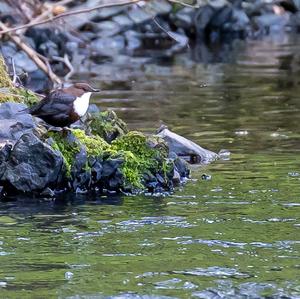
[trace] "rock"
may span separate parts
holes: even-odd
[[[288,24],[289,20],[289,19],[288,15],[284,14],[285,15],[277,15],[269,13],[270,14],[264,14],[253,19],[258,28],[262,31],[271,31],[275,32],[280,31]]]
[[[91,132],[100,136],[109,143],[113,141],[115,139],[129,132],[126,124],[120,119],[119,119],[114,111],[104,111],[106,112],[92,114],[89,118],[90,124]]]
[[[185,7],[181,9],[176,13],[177,14],[171,15],[171,18],[174,23],[178,28],[182,28],[190,32],[194,26],[193,22],[195,11],[195,9],[187,7]]]
[[[125,38],[121,35],[115,35],[117,36],[99,38],[93,41],[92,41],[91,45],[92,49],[102,54],[102,55],[113,56],[115,55],[123,49],[125,48]]]
[[[233,12],[232,17],[233,23],[231,26],[231,30],[236,31],[249,31],[248,25],[249,27],[250,23],[250,20],[244,10],[240,9],[234,9]]]
[[[99,20],[107,19],[121,13],[125,10],[127,6],[116,6],[114,7],[109,7],[103,8],[99,10],[98,11],[97,15],[94,20],[101,21]]]
[[[109,37],[118,34],[121,30],[121,26],[117,23],[113,21],[104,21],[97,24],[97,35],[102,38],[103,37]]]
[[[38,93],[41,92],[49,91],[53,86],[53,84],[49,78],[46,74],[46,73],[39,69],[36,69],[38,70],[29,73],[22,81],[24,85],[26,88]]]
[[[39,53],[40,53],[45,56],[51,58],[55,56],[59,56],[59,54],[58,45],[52,41],[50,40],[46,42],[39,45],[38,49]]]
[[[153,10],[156,14],[161,15],[166,14],[164,15],[171,13],[172,9],[172,6],[168,1],[164,0],[152,0],[147,3],[147,8],[146,6],[147,11],[149,9]]]
[[[0,155],[0,181],[6,169],[6,162],[8,159],[10,155],[12,149],[12,145],[8,143],[4,143],[6,144],[1,144]]]
[[[185,160],[181,158],[176,155],[176,159],[175,157],[173,164],[174,162],[174,169],[179,173],[180,177],[185,178],[189,177],[190,175],[190,170],[188,166],[188,164]]]
[[[126,40],[126,49],[130,51],[135,50],[142,47],[142,42],[140,38],[140,34],[135,31],[131,30],[129,30],[124,33]]]
[[[177,155],[186,159],[191,163],[197,163],[206,164],[218,158],[217,154],[203,148],[191,141],[177,134],[170,131],[166,127],[162,126],[159,130],[159,134],[155,135],[165,140],[169,147],[169,153],[173,152]]]
[[[123,30],[125,30],[133,26],[134,24],[134,22],[125,14],[120,14],[122,15],[118,15],[112,18],[113,21],[119,25],[122,29]]]
[[[181,177],[179,173],[175,168],[174,170],[174,174],[172,180],[174,185],[176,186],[180,184],[181,182]]]
[[[18,51],[17,48],[14,43],[10,42],[2,42],[0,46],[1,52],[3,57],[7,60],[11,59],[16,53]],[[10,61],[9,62],[10,64]]]
[[[0,3],[0,9],[1,15],[10,14],[12,13],[12,9],[10,5],[2,1]]]
[[[143,23],[152,19],[154,15],[148,13],[143,9],[137,6],[132,6],[128,11],[128,15],[131,20],[137,25]]]
[[[8,102],[0,104],[0,141],[8,140],[14,142],[20,138],[20,136],[27,132],[31,132],[36,127],[36,123],[34,122],[33,117],[29,114],[25,112],[20,112],[26,108],[26,105],[17,103]]]
[[[36,190],[42,190],[51,184],[56,182],[63,165],[63,159],[60,153],[54,150],[48,145],[44,143],[32,133],[25,133],[16,143],[6,164],[6,170],[1,180],[6,180],[18,190],[25,192],[30,192]]]
[[[38,68],[36,64],[31,60],[25,52],[21,51],[20,51],[16,53],[13,58],[14,58],[14,62],[16,66],[24,71],[29,73],[37,70]]]
[[[123,164],[124,160],[121,158],[110,158],[104,161],[103,160],[102,169],[102,176],[104,177],[108,177],[112,176],[119,167]]]

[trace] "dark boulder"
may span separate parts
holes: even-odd
[[[1,180],[8,182],[18,190],[25,192],[30,192],[36,190],[40,190],[57,181],[63,165],[63,159],[60,153],[54,150],[47,144],[42,142],[39,138],[32,133],[26,133],[18,140],[14,147],[6,164],[6,170]]]

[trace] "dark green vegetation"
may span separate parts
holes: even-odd
[[[231,64],[196,65],[189,62],[189,69],[185,64],[172,66],[149,66],[147,74],[138,77],[132,89],[121,91],[116,95],[114,87],[106,97],[111,100],[106,106],[111,107],[132,108],[119,114],[125,120],[131,120],[130,127],[138,127],[146,131],[152,131],[161,118],[175,131],[215,151],[225,147],[232,151],[231,161],[218,161],[203,169],[193,169],[193,175],[198,181],[190,182],[183,190],[170,197],[158,198],[140,196],[130,197],[103,197],[87,203],[82,196],[66,198],[41,204],[24,202],[20,198],[18,202],[2,202],[0,206],[1,268],[0,272],[1,298],[71,298],[77,295],[97,297],[129,293],[165,295],[177,298],[198,298],[206,290],[206,298],[214,297],[217,291],[231,299],[235,295],[241,298],[279,298],[300,296],[299,283],[300,246],[299,241],[300,209],[299,142],[300,138],[299,117],[299,69],[297,59],[300,48],[300,42],[293,37],[282,44],[258,41],[235,50],[242,51],[238,56],[230,56]],[[206,181],[200,180],[203,172],[212,175],[212,180]],[[182,62],[187,56],[180,56],[177,61]],[[122,101],[125,97],[131,99],[129,103]],[[208,87],[201,87],[206,82]],[[140,95],[143,90],[143,101]]]

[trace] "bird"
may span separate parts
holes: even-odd
[[[99,90],[91,87],[88,83],[76,83],[71,86],[66,88],[56,89],[52,91],[43,99],[38,103],[27,109],[27,112],[32,115],[40,118],[50,125],[56,127],[67,127],[74,123],[84,116],[88,110],[90,97],[93,92],[99,92]]]

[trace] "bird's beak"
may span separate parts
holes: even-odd
[[[92,92],[100,92],[100,89],[98,89],[92,88]]]

